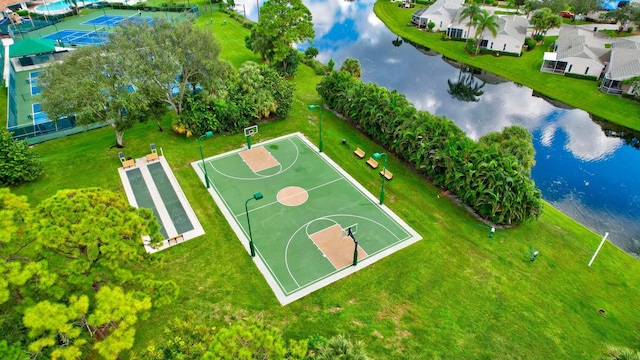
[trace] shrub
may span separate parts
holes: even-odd
[[[528,38],[525,41],[526,46],[527,44],[527,51],[529,51],[533,50],[537,46],[537,42],[534,39]]]
[[[0,186],[18,185],[27,182],[36,180],[43,172],[42,166],[38,157],[29,150],[27,142],[23,141],[14,140],[11,134],[6,129],[0,130]]]
[[[536,34],[538,35],[535,35],[534,39],[538,42],[543,41],[544,37],[544,36],[540,34]]]
[[[586,75],[578,74],[571,73],[565,72],[564,76],[569,77],[579,79],[595,81],[599,79],[595,76]]]
[[[320,64],[315,64],[315,66],[313,66],[314,71],[316,75],[318,75],[322,76],[326,74],[326,71],[324,65]]]

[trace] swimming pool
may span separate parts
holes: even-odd
[[[67,3],[64,1],[54,1],[56,2],[47,3],[37,6],[33,11],[40,14],[57,14],[71,11],[71,3]],[[89,4],[96,3],[103,0],[78,0],[77,3],[79,7],[83,7]]]

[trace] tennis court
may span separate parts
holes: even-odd
[[[156,252],[204,234],[203,230],[195,214],[187,200],[164,156],[158,156],[157,160],[149,161],[146,156],[135,160],[135,165],[128,168],[119,168],[120,177],[130,204],[136,207],[150,209],[160,224],[160,231],[165,240],[160,248],[155,249],[143,242],[146,251],[150,253]]]
[[[46,113],[42,111],[42,107],[41,104],[37,103],[33,103],[32,106],[32,115],[31,115],[33,122],[34,125],[37,125],[46,123],[50,122]]]
[[[82,45],[100,45],[104,43],[108,40],[109,33],[102,28],[93,31],[77,30],[61,30],[43,37],[43,39],[53,40],[61,44]]]
[[[122,22],[126,20],[139,23],[146,22],[151,24],[154,20],[154,18],[148,17],[142,17],[140,13],[137,13],[129,16],[111,15],[102,15],[98,17],[89,20],[81,23],[81,25],[100,26],[117,26]]]
[[[33,71],[35,72],[30,72],[29,77],[29,82],[31,86],[31,95],[36,95],[40,93],[42,89],[38,85],[38,79],[40,72],[41,71]]]
[[[329,158],[322,154],[300,132],[257,144],[248,149],[243,148],[205,159],[206,172],[211,184],[210,193],[249,254],[251,250],[250,242],[254,245],[255,263],[273,290],[278,300],[284,305],[351,274],[421,239],[419,235],[388,208],[378,204],[378,200]],[[198,161],[191,164],[204,185],[205,181],[202,161]]]

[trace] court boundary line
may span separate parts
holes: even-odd
[[[317,279],[314,283],[300,288],[294,292],[287,294],[257,248],[256,254],[260,255],[252,258],[254,263],[272,290],[278,301],[284,306],[328,285],[348,276],[376,262],[421,240],[422,236],[385,205],[377,205],[385,214],[407,233],[408,238],[400,242],[388,246],[374,255],[367,257],[368,261],[364,261],[356,266],[352,266],[335,271]],[[346,180],[366,198],[375,204],[378,204],[378,198],[369,192],[355,179],[324,153],[319,152],[317,147],[300,132],[296,132],[257,143],[255,146],[265,146],[272,143],[297,138],[307,146],[317,152],[317,156],[324,160],[329,166]],[[247,253],[250,253],[249,240],[243,229],[228,207],[226,202],[220,195],[214,185],[207,190],[233,230]],[[203,160],[197,160],[190,164],[203,185],[205,186],[204,171],[201,165]],[[230,156],[246,149],[242,148],[212,156],[204,159],[205,165],[210,161]]]

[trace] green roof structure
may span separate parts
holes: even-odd
[[[47,53],[51,53],[55,52],[55,46],[53,40],[41,39],[33,39],[25,39],[15,43],[10,46],[9,55],[10,58]]]

